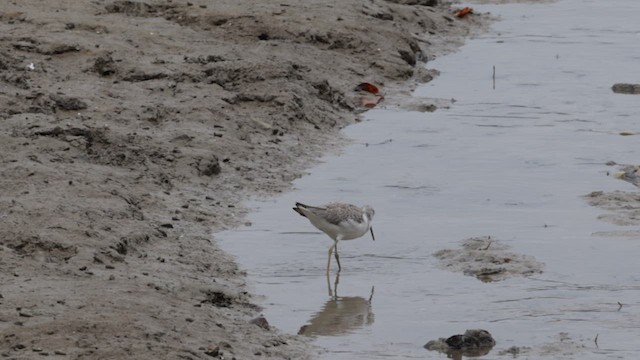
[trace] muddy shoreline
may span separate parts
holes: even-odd
[[[255,358],[306,358],[312,356],[305,340],[282,334],[256,319],[260,313],[245,288],[245,277],[232,258],[218,248],[211,234],[243,223],[246,212],[240,201],[254,195],[272,195],[286,190],[322,153],[339,150],[345,143],[338,130],[358,121],[359,101],[352,87],[365,80],[382,86],[393,106],[393,97],[434,76],[421,63],[452,50],[484,22],[477,14],[460,20],[452,16],[450,5],[427,6],[436,1],[342,1],[338,7],[333,1],[260,3],[198,0],[187,3],[168,0],[88,2],[52,1],[5,2],[0,8],[0,75],[0,144],[2,155],[0,210],[3,225],[0,229],[0,355],[19,359],[37,354],[63,358]]]

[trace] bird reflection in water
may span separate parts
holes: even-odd
[[[301,327],[298,334],[305,335],[312,335],[329,336],[340,335],[351,332],[360,328],[373,324],[374,320],[374,314],[372,310],[372,300],[374,292],[374,287],[372,287],[369,299],[357,296],[349,297],[342,297],[338,296],[339,272],[335,277],[334,286],[332,290],[329,274],[327,274],[327,282],[330,299],[324,304],[323,308],[310,319],[308,324]]]

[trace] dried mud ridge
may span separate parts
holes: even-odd
[[[517,276],[528,276],[533,274],[542,272],[544,265],[530,256],[508,252],[509,246],[499,241],[488,236],[484,237],[471,238],[463,241],[460,249],[445,249],[435,252],[434,256],[440,260],[439,264],[441,268],[453,271],[457,271],[469,276],[473,276],[484,282],[489,282],[503,280],[510,277]]]
[[[480,20],[478,16],[454,19],[449,8],[432,0],[390,1],[315,1],[311,4],[297,1],[262,2],[197,0],[186,3],[163,0],[90,2],[26,0],[3,3],[0,13],[0,183],[3,190],[0,194],[0,355],[8,358],[43,355],[83,358],[295,358],[309,358],[309,347],[299,337],[282,335],[257,319],[260,312],[245,289],[243,271],[211,241],[211,233],[238,225],[247,211],[238,204],[253,194],[274,194],[285,190],[315,158],[343,143],[337,131],[357,121],[358,97],[352,87],[365,80],[389,90],[413,86],[413,79],[428,81],[433,74],[416,65],[457,46]]]

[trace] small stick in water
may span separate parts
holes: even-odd
[[[623,305],[622,303],[618,302],[617,302],[619,306],[618,311],[620,311],[622,309]]]
[[[594,340],[594,342],[597,348],[598,346],[599,348],[598,343],[598,338],[599,334],[597,334]]]
[[[493,88],[495,91],[495,83],[496,85],[495,77],[496,73],[495,64],[493,67]]]

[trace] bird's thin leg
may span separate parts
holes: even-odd
[[[336,243],[329,248],[328,255],[328,259],[326,271],[327,275],[328,275],[330,270],[330,266],[332,251],[334,250],[335,244]]]
[[[336,240],[334,244],[335,251],[334,254],[336,260],[338,265],[338,274],[341,270],[341,265],[339,260],[339,256],[337,246],[338,241]]]

